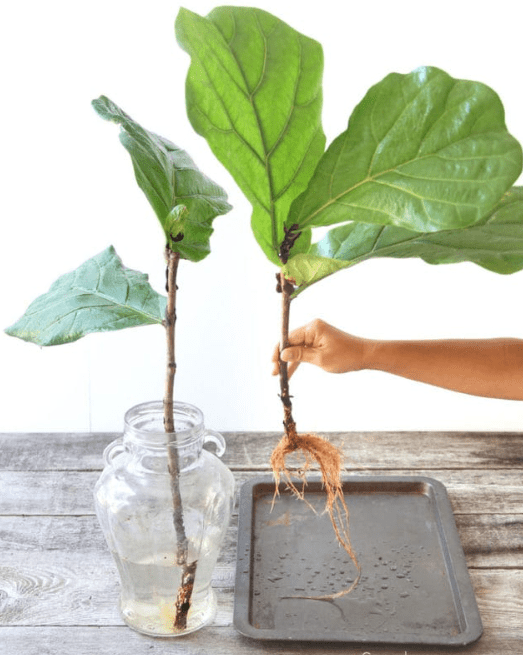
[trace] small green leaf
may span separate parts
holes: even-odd
[[[200,261],[210,253],[210,237],[213,231],[212,224],[215,217],[226,213],[231,209],[224,191],[201,172],[187,153],[166,139],[144,129],[107,97],[102,96],[91,103],[100,116],[121,126],[120,140],[131,156],[137,183],[145,194],[156,214],[164,230],[166,241],[174,252],[179,252],[182,258],[194,261]],[[187,210],[184,223],[183,239],[174,242],[169,229],[172,216],[180,205]]]
[[[290,205],[296,196],[304,190],[324,149],[325,139],[321,125],[323,55],[321,46],[315,41],[304,36],[279,19],[260,9],[241,7],[221,7],[213,10],[206,18],[181,8],[176,21],[176,34],[179,44],[192,58],[187,80],[186,93],[188,116],[195,130],[206,138],[213,152],[229,171],[253,206],[251,224],[255,237],[269,259],[279,265],[278,254]],[[308,249],[311,231],[305,229],[292,252]]]
[[[310,253],[298,253],[291,258],[282,268],[285,277],[293,282],[298,288],[295,294],[296,296],[306,288],[318,281],[342,269],[349,267],[351,263]]]
[[[149,284],[147,275],[124,267],[114,248],[110,247],[84,263],[77,269],[62,276],[50,287],[49,291],[33,301],[23,316],[13,325],[5,330],[7,334],[44,346],[57,345],[75,341],[89,333],[108,331],[149,324],[161,324],[165,314],[166,298],[155,292]]]
[[[523,269],[523,187],[513,187],[488,216],[478,223],[467,228],[424,233],[415,232],[393,226],[384,226],[359,223],[353,223],[330,230],[321,241],[312,246],[309,254],[299,254],[292,258],[284,269],[286,276],[294,278],[302,290],[336,271],[372,258],[383,257],[403,258],[418,257],[431,264],[471,262],[496,273],[509,274]]]
[[[507,132],[502,104],[495,92],[483,84],[455,79],[437,68],[420,68],[407,75],[391,74],[369,90],[350,118],[348,129],[333,142],[321,160],[306,190],[291,206],[289,221],[303,227],[323,226],[352,221],[398,226],[420,232],[466,227],[478,221],[492,209],[521,173],[522,157],[520,144]]]
[[[165,229],[168,236],[168,243],[171,250],[175,252],[176,244],[184,238],[184,234],[186,227],[186,221],[188,214],[187,208],[183,205],[176,205],[168,214],[165,220]]]

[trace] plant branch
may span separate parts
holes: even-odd
[[[288,363],[283,361],[280,355],[279,365],[280,377],[280,397],[283,405],[284,413],[284,420],[283,422],[285,434],[291,444],[294,444],[296,437],[296,426],[292,414],[292,404],[289,387]],[[282,270],[280,273],[280,282],[282,297],[281,326],[280,352],[289,346],[289,325],[291,296],[294,290],[294,285],[285,278]]]
[[[169,435],[168,452],[168,465],[173,506],[173,522],[176,534],[176,563],[181,569],[181,581],[176,600],[173,627],[177,630],[185,630],[187,622],[187,616],[190,606],[196,570],[197,561],[188,563],[188,541],[185,529],[183,513],[183,507],[179,482],[180,468],[176,439],[174,416],[174,383],[176,370],[175,349],[176,295],[177,288],[176,281],[180,254],[174,252],[167,246],[166,251],[167,268],[166,275],[167,304],[165,318],[167,345],[167,358],[164,403],[164,430]]]
[[[174,422],[173,398],[174,394],[174,383],[176,370],[175,351],[176,296],[177,287],[176,283],[177,273],[180,255],[172,251],[167,246],[166,251],[167,268],[166,275],[167,307],[166,306],[165,320],[167,347],[167,365],[165,387],[165,391],[163,403],[164,409],[164,428],[167,433],[174,433],[175,429]]]
[[[288,365],[280,357],[279,361],[280,397],[283,405],[284,413],[284,431],[289,443],[293,446],[297,445],[296,425],[292,416],[292,405],[289,387]],[[289,324],[291,297],[295,289],[293,283],[285,277],[282,269],[279,275],[277,291],[281,292],[282,296],[281,327],[280,352],[286,348],[289,344]],[[285,236],[280,246],[278,256],[284,266],[287,262],[292,248],[301,233],[298,224],[293,224],[290,228],[284,227]]]

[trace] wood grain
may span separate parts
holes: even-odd
[[[93,488],[100,474],[100,471],[0,471],[0,515],[85,515],[94,513],[93,496]],[[349,471],[349,474],[370,476],[379,475],[418,475],[430,477],[440,481],[446,486],[455,513],[499,513],[508,514],[520,512],[523,505],[523,473],[518,470],[492,470],[486,475],[481,471],[432,469],[393,469],[385,471],[377,469],[361,471]],[[268,470],[252,471],[236,470],[235,475],[238,487],[245,481],[269,474]]]
[[[23,566],[36,551],[40,562],[44,563],[49,554],[60,557],[65,557],[72,552],[81,557],[103,557],[106,564],[112,566],[99,525],[95,516],[0,516],[0,550],[2,554],[1,565],[9,562],[13,566]],[[491,515],[464,514],[456,516],[456,523],[469,568],[523,568],[523,515]],[[218,561],[220,566],[235,566],[238,525],[237,516],[234,516],[227,531],[224,545]]]
[[[329,653],[344,655],[406,655],[446,655],[450,653],[474,655],[521,655],[521,639],[516,636],[502,636],[486,632],[478,642],[465,649],[427,648],[363,645],[355,647],[344,644],[320,644],[267,642],[250,640],[237,634],[233,628],[211,626],[181,639],[152,639],[139,634],[125,627],[44,627],[28,628],[18,627],[0,628],[0,640],[7,653],[23,653],[27,655],[54,655],[60,654],[89,655],[141,655],[145,653],[155,655],[256,655],[264,654],[279,655],[322,655]]]
[[[382,470],[397,469],[505,469],[523,468],[523,456],[520,433],[458,432],[327,432],[323,434],[345,453],[347,467],[357,470],[376,469]],[[0,470],[84,470],[102,470],[102,453],[105,446],[120,435],[115,433],[74,434],[70,433],[14,434],[0,433]],[[271,452],[281,435],[273,432],[253,433],[240,432],[232,433],[225,432],[224,436],[228,445],[223,461],[232,469],[259,470],[268,470],[268,463]],[[20,440],[24,441],[24,448],[20,449]]]
[[[105,557],[89,557],[70,554],[66,556],[62,552],[62,557],[56,555],[43,560],[30,556],[24,565],[9,560],[0,567],[0,625],[122,625],[117,608],[119,584],[115,566]],[[470,574],[484,626],[514,633],[521,632],[521,618],[523,611],[523,570],[512,570],[509,576],[502,570],[471,569]],[[221,626],[232,625],[232,614],[234,598],[234,567],[217,566],[212,580],[218,596],[218,612],[213,624]]]

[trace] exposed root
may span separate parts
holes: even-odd
[[[297,434],[293,423],[274,449],[270,460],[276,484],[275,497],[279,494],[279,482],[283,478],[292,492],[300,499],[307,502],[305,498],[306,473],[315,463],[319,466],[326,495],[326,510],[329,515],[337,540],[348,554],[353,562],[357,570],[357,577],[348,589],[332,595],[313,597],[299,597],[317,600],[332,600],[349,593],[357,584],[361,574],[361,570],[355,554],[350,542],[349,525],[349,512],[344,497],[341,479],[342,461],[342,453],[338,448],[322,437],[311,434]],[[291,479],[291,474],[285,463],[286,456],[300,450],[304,453],[305,462],[299,471],[294,472],[303,483],[301,491]]]

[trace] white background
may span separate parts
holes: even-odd
[[[2,61],[1,154],[0,327],[8,326],[57,278],[113,243],[126,266],[149,273],[152,285],[161,292],[164,284],[163,239],[156,218],[135,182],[129,157],[118,141],[118,128],[98,118],[89,101],[105,93],[145,127],[161,134],[188,150],[199,167],[226,189],[235,210],[216,220],[211,255],[201,264],[182,263],[179,278],[176,397],[202,407],[209,427],[225,430],[277,430],[282,425],[277,380],[270,375],[270,355],[278,337],[279,296],[274,292],[274,267],[265,258],[250,233],[250,206],[202,138],[193,133],[185,114],[184,83],[189,58],[175,43],[173,24],[180,5],[162,0],[91,0],[87,2],[48,0],[4,3],[0,18],[0,45]],[[441,1],[437,3],[322,0],[314,3],[268,0],[251,3],[273,13],[322,43],[325,55],[323,124],[329,142],[345,128],[349,115],[369,87],[391,71],[406,73],[421,65],[436,65],[458,78],[481,80],[496,89],[505,104],[508,129],[523,142],[523,101],[520,2]],[[433,267],[415,260],[383,260],[372,261],[336,275],[304,293],[292,306],[293,327],[317,316],[361,336],[391,339],[510,336],[523,338],[522,303],[523,273],[500,277],[469,264]],[[163,396],[164,334],[160,325],[89,336],[73,344],[42,349],[0,333],[0,431],[119,431],[124,412],[134,404]],[[293,380],[295,415],[301,430],[519,430],[523,425],[523,403],[473,398],[374,372],[335,376],[304,365]],[[185,6],[203,15],[212,9],[213,2],[187,0]]]

